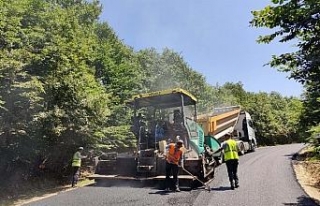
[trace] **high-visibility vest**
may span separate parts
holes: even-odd
[[[235,159],[239,159],[237,146],[237,142],[234,140],[231,139],[226,141],[226,148],[224,150],[224,161]]]
[[[180,149],[176,149],[175,144],[172,143],[168,145],[167,158],[167,162],[175,164],[179,165],[178,164],[182,154],[182,151]]]
[[[81,155],[79,151],[78,150],[75,154],[74,152],[72,163],[72,167],[80,167],[81,165]]]

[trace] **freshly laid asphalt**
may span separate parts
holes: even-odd
[[[302,189],[296,179],[291,163],[293,155],[306,145],[300,144],[293,144],[270,147],[258,148],[255,152],[246,154],[240,157],[239,172],[240,187],[235,190],[230,190],[225,164],[221,165],[216,171],[216,175],[214,180],[211,184],[211,191],[209,192],[201,188],[190,191],[183,191],[176,193],[170,192],[168,193],[161,190],[149,187],[113,186],[108,187],[96,185],[88,186],[62,192],[56,195],[30,203],[24,205],[35,206],[85,206],[89,205],[120,206],[148,206],[166,205],[189,206],[194,205],[245,206],[317,206],[314,202]]]

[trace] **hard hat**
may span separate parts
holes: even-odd
[[[178,142],[180,140],[180,136],[178,135],[174,138],[175,142]]]
[[[183,140],[178,140],[176,143],[176,144],[181,145],[183,144]]]
[[[78,150],[83,150],[83,147],[79,147]]]

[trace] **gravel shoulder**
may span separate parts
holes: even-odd
[[[292,164],[297,180],[303,189],[310,197],[314,199],[316,203],[320,205],[320,161],[309,161],[305,160],[306,154],[308,150],[308,148],[304,148],[304,149],[300,151],[297,155],[297,156],[292,162]]]

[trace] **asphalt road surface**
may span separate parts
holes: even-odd
[[[126,186],[119,186],[105,187],[96,185],[78,188],[68,191],[62,192],[57,195],[24,205],[37,206],[63,206],[68,205],[85,206],[89,205],[132,206],[142,206],[147,205],[154,206],[159,205],[163,206],[168,205],[189,205],[187,206],[196,205],[202,206],[207,205],[230,206],[301,206],[314,206],[316,205],[306,194],[297,182],[291,164],[292,155],[304,147],[302,144],[293,144],[270,147],[259,148],[253,153],[249,153],[240,157],[239,172],[238,171],[240,187],[235,190],[230,190],[225,165],[224,164],[217,168],[215,180],[211,184],[211,191],[209,192],[201,188],[190,191],[183,191],[176,193],[167,193],[163,191],[149,187],[141,188]]]

